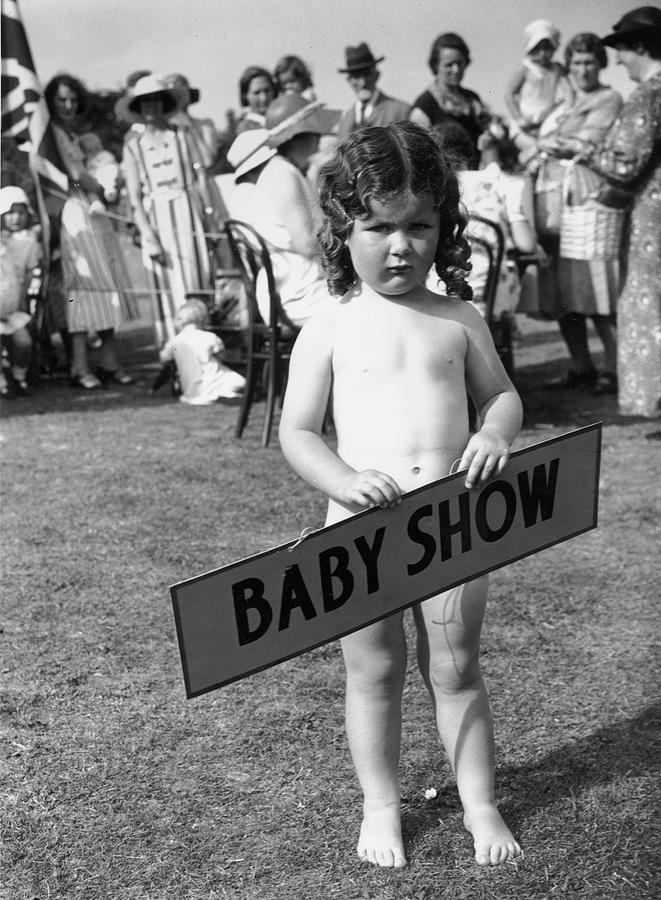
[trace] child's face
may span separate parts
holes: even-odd
[[[369,218],[356,220],[347,242],[355,271],[360,279],[377,292],[389,296],[400,296],[408,293],[424,282],[436,256],[440,226],[440,215],[430,195],[417,196],[406,190],[386,203],[376,200],[371,201],[372,214]]]
[[[22,230],[26,227],[29,221],[29,214],[26,206],[22,203],[14,203],[8,212],[3,215],[2,220],[3,227],[7,230],[11,232]]]
[[[533,62],[544,67],[550,65],[554,54],[554,48],[550,41],[545,39],[541,41],[530,51],[529,56]]]

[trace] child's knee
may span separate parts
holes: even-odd
[[[435,694],[446,694],[450,695],[471,689],[479,682],[481,677],[479,663],[479,654],[467,651],[458,651],[452,657],[440,660],[431,659],[429,665],[429,678]]]
[[[347,678],[347,682],[354,689],[381,695],[388,696],[401,690],[404,682],[406,665],[406,660],[398,657],[382,654],[374,655],[364,654],[345,660]]]

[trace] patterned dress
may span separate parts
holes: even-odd
[[[173,126],[155,133],[148,129],[131,134],[124,147],[125,161],[129,156],[137,169],[142,189],[142,202],[149,221],[157,236],[165,255],[165,265],[143,253],[143,263],[152,276],[152,297],[156,335],[160,345],[175,336],[173,319],[176,310],[186,302],[187,295],[208,291],[210,287],[210,265],[205,232],[204,208],[195,181],[195,172],[202,162],[194,157],[191,145],[186,139],[184,131]]]
[[[626,102],[604,145],[591,153],[590,166],[616,184],[634,190],[626,281],[618,302],[618,398],[620,411],[623,415],[658,416],[661,396],[661,73],[657,73],[637,87]]]

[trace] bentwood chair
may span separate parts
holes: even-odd
[[[235,437],[240,438],[248,422],[252,406],[259,393],[263,392],[265,396],[265,414],[262,430],[261,443],[264,448],[269,445],[276,405],[281,403],[285,388],[291,351],[299,330],[289,319],[283,309],[275,282],[269,251],[261,235],[248,223],[230,219],[225,222],[225,231],[237,268],[240,272],[246,292],[248,312],[248,322],[246,330],[246,386],[235,429]],[[257,280],[260,272],[268,287],[269,303],[269,322],[265,321],[260,312],[257,302]]]
[[[508,319],[494,319],[494,308],[501,269],[505,254],[505,237],[499,224],[491,220],[475,214],[470,214],[466,235],[470,245],[477,245],[484,251],[488,261],[488,269],[484,295],[485,311],[484,316],[493,338],[499,356],[510,377],[514,370],[511,323]],[[471,224],[477,224],[478,229],[471,229]]]

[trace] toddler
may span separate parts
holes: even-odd
[[[457,167],[462,202],[468,213],[488,220],[499,227],[503,235],[505,252],[498,277],[492,313],[492,321],[506,320],[512,334],[520,339],[515,313],[521,294],[521,282],[514,256],[516,250],[530,255],[536,251],[536,237],[534,223],[532,183],[529,177],[516,171],[517,165],[517,148],[509,137],[504,124],[494,119],[479,138],[480,166],[478,170],[467,169],[473,150],[469,137],[461,127],[452,122],[436,127],[441,148],[453,154]],[[472,266],[468,280],[473,292],[473,301],[482,314],[486,314],[485,295],[491,262],[487,250],[479,241],[484,241],[495,254],[497,249],[497,239],[493,228],[475,219],[471,219],[466,234],[472,242],[471,262]],[[428,286],[434,291],[436,279],[430,279]]]
[[[116,204],[119,200],[120,166],[113,154],[109,151],[105,150],[98,135],[92,132],[88,132],[80,136],[79,142],[85,156],[85,169],[101,185],[106,203],[110,205]],[[98,202],[98,198],[92,197],[92,202]]]
[[[370,127],[351,134],[320,172],[319,188],[326,220],[320,235],[331,291],[339,298],[305,324],[294,348],[280,428],[281,449],[296,472],[329,497],[327,524],[338,522],[370,507],[395,507],[402,494],[447,475],[458,459],[470,490],[502,471],[521,423],[521,401],[501,364],[483,318],[471,303],[464,302],[468,252],[456,178],[431,132],[407,121],[383,127]],[[438,729],[456,777],[467,830],[472,834],[477,863],[494,866],[521,854],[520,847],[498,812],[494,797],[494,743],[488,699],[479,668],[479,640],[486,602],[486,575],[414,605],[413,614],[418,633],[418,663],[435,708]],[[401,834],[398,767],[401,729],[401,706],[407,651],[401,611],[341,639],[346,671],[346,727],[352,758],[364,796],[363,817],[357,848],[360,858],[383,867],[404,867],[407,862]],[[331,449],[321,437],[327,404],[331,396],[338,450]],[[432,263],[449,294],[437,295],[424,286]],[[480,414],[481,428],[470,435],[467,390]]]
[[[176,336],[166,343],[160,353],[161,363],[175,362],[182,392],[180,401],[192,405],[206,405],[218,402],[238,403],[246,386],[244,377],[220,362],[224,347],[219,337],[205,328],[208,324],[208,309],[201,299],[191,299],[180,307],[174,317]]]
[[[564,67],[553,58],[560,42],[560,32],[549,20],[541,19],[532,22],[524,29],[527,41],[522,66],[517,70],[509,83],[505,97],[506,106],[511,117],[511,133],[520,151],[520,161],[525,165],[536,152],[536,138],[542,134],[554,129],[558,118],[574,102],[573,90]]]
[[[41,246],[36,234],[29,226],[34,216],[26,193],[20,187],[8,186],[0,189],[0,206],[1,226],[0,249],[1,258],[0,277],[0,334],[3,346],[7,352],[10,364],[11,388],[20,395],[27,391],[27,375],[32,353],[32,340],[28,328],[31,318],[28,296],[28,287],[32,278],[40,278]],[[0,394],[5,395],[10,394],[10,386],[4,372],[0,370]]]

